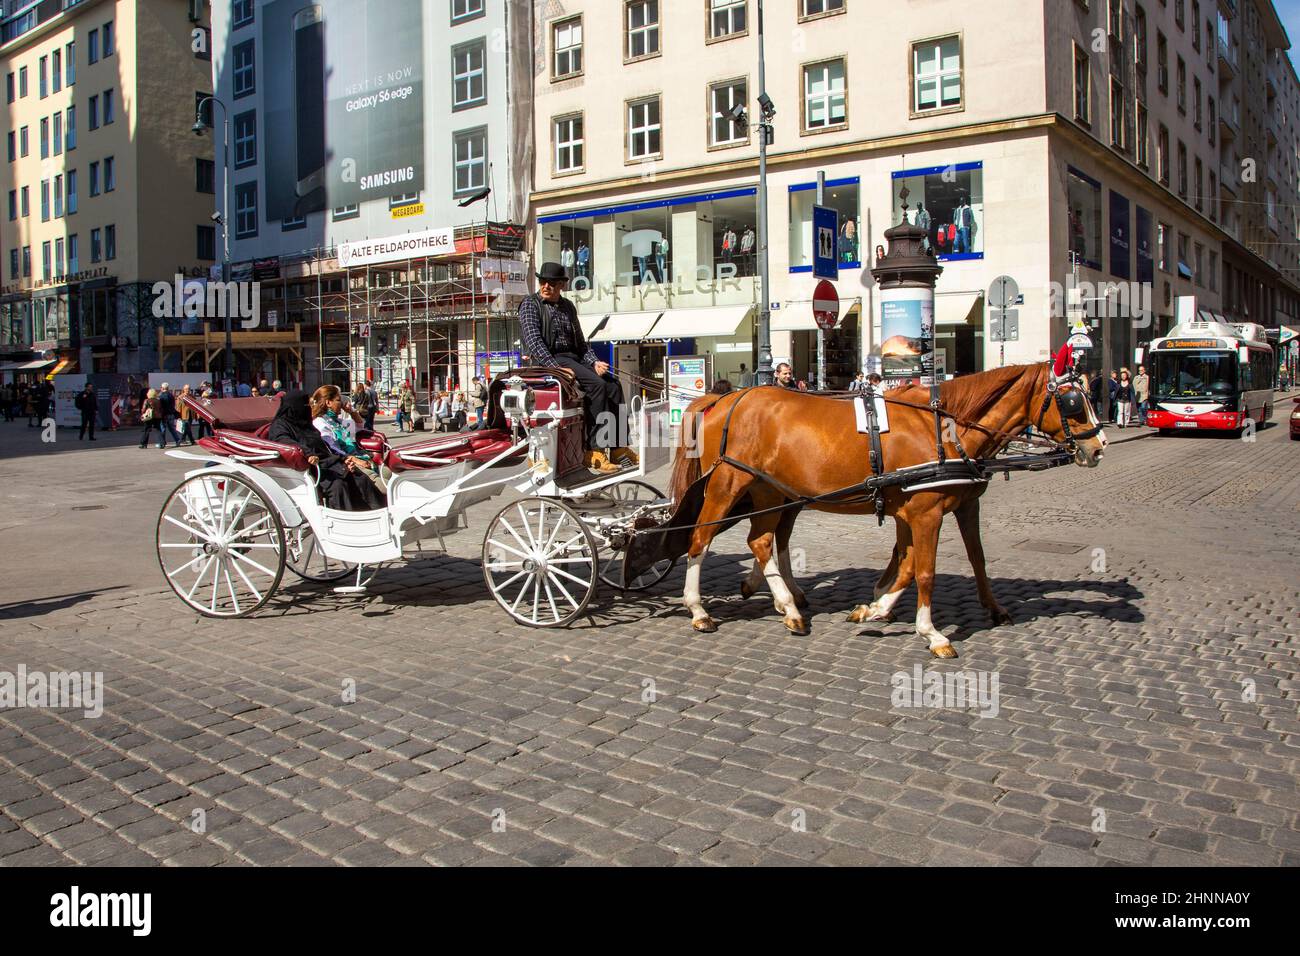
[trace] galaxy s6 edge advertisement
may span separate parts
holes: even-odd
[[[401,0],[325,0],[316,4],[296,0],[278,0],[261,9],[261,85],[265,92],[268,183],[267,188],[268,220],[289,220],[314,212],[422,190],[424,173],[422,4]]]

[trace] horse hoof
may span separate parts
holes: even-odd
[[[1012,617],[1004,608],[996,608],[989,611],[991,621],[994,626],[1012,625],[1013,621]]]
[[[712,633],[717,631],[718,627],[715,621],[708,617],[700,619],[692,620],[692,626],[697,632],[706,633]]]
[[[880,613],[872,610],[872,606],[860,606],[852,611],[848,617],[848,621],[854,623],[864,623],[873,622],[888,623],[894,620],[892,613]]]
[[[747,599],[753,596],[755,592],[755,588],[749,585],[747,581],[741,585],[740,592],[742,599]]]
[[[944,659],[954,659],[958,657],[957,653],[953,647],[949,644],[943,644],[929,648],[933,657]]]
[[[810,629],[805,620],[801,618],[785,618],[783,622],[789,631],[796,636],[806,636],[810,634]]]
[[[809,607],[809,602],[805,593],[801,591],[794,593],[794,602],[797,607],[802,609]]]

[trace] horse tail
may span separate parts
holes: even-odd
[[[674,456],[674,464],[669,491],[670,497],[680,505],[687,490],[701,477],[700,450],[698,446],[697,423],[699,417],[711,408],[723,396],[710,394],[693,400],[683,413],[679,443]]]

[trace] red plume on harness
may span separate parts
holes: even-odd
[[[1054,376],[1058,378],[1064,376],[1069,368],[1073,367],[1073,349],[1069,344],[1065,344],[1058,352],[1055,358],[1053,369]]]

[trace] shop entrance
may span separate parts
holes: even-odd
[[[621,344],[614,348],[614,371],[623,385],[625,396],[643,395],[649,400],[657,400],[663,394],[663,360],[666,354],[666,346],[662,343],[647,342],[636,344]]]

